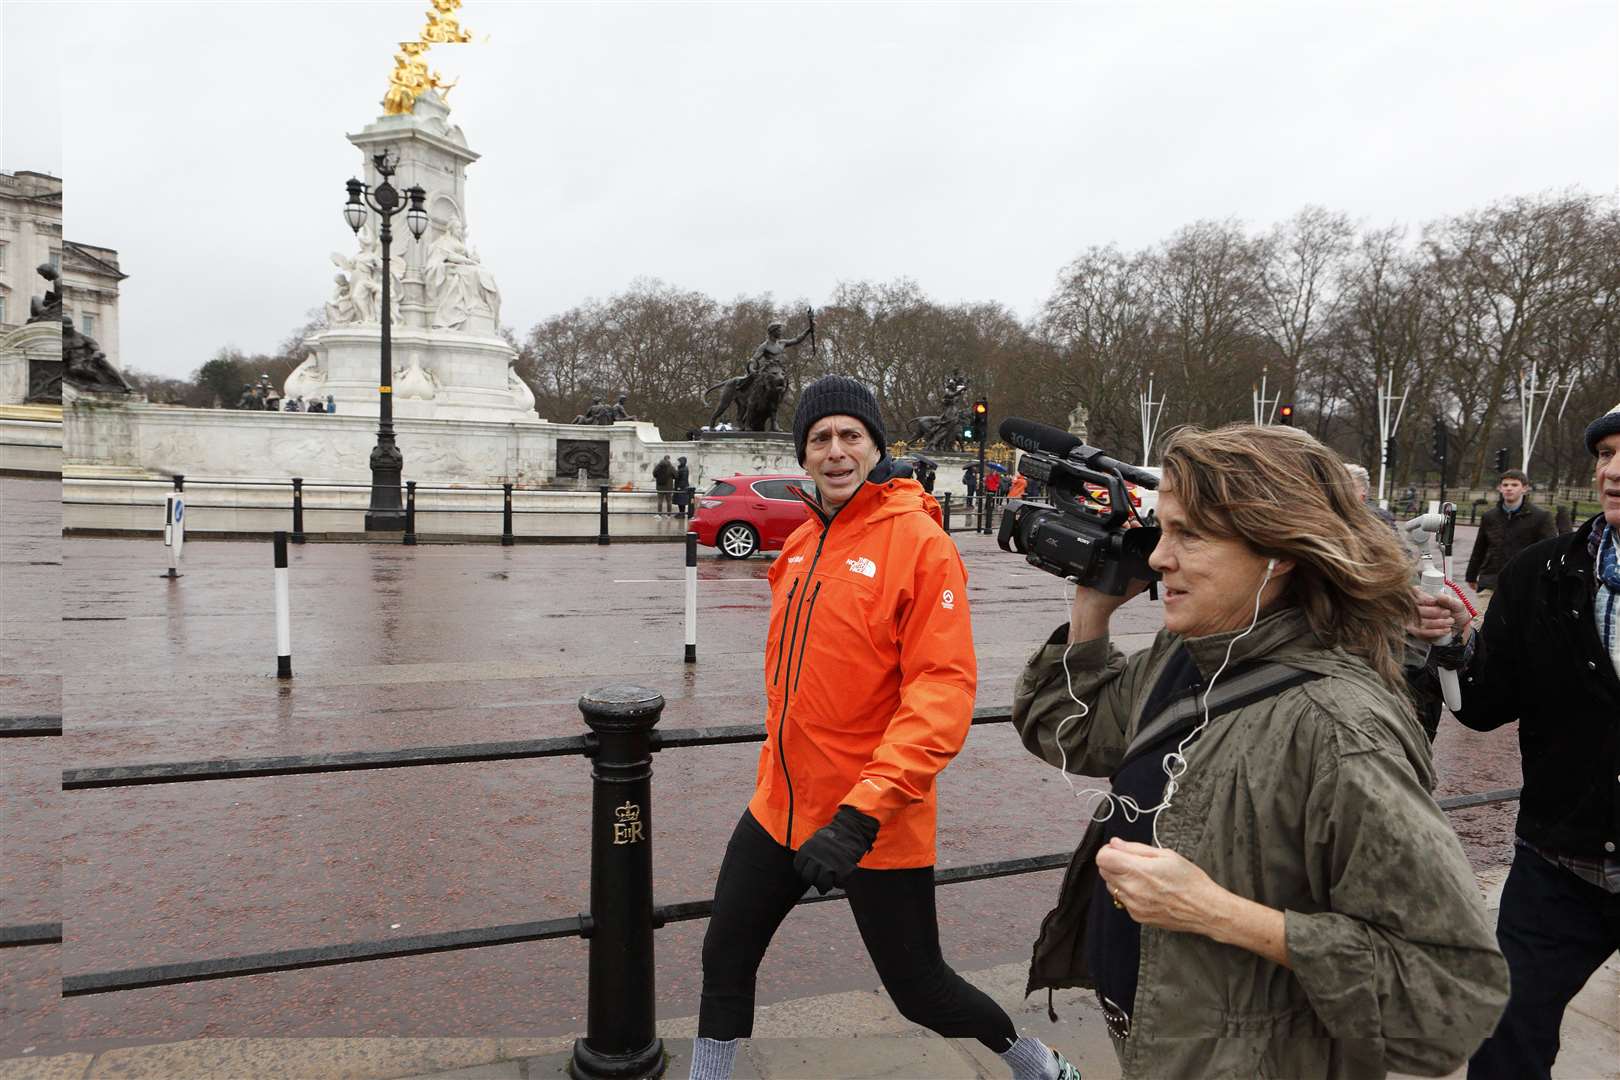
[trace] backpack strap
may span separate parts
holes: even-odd
[[[1210,718],[1235,710],[1284,690],[1320,678],[1322,673],[1291,667],[1285,664],[1270,661],[1243,667],[1231,677],[1218,682],[1206,701]],[[1206,703],[1201,687],[1192,689],[1173,699],[1157,714],[1140,725],[1126,752],[1120,768],[1160,740],[1177,726],[1202,715]]]

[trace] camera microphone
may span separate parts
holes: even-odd
[[[1003,440],[1025,451],[1078,458],[1093,468],[1114,471],[1124,480],[1142,487],[1158,489],[1160,479],[1150,472],[1106,456],[1098,449],[1085,444],[1083,440],[1069,432],[1020,417],[1008,417],[1000,423],[999,434]]]

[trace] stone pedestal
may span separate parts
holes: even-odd
[[[517,378],[510,365],[517,354],[499,337],[411,328],[392,329],[394,417],[403,418],[501,421],[538,420],[532,392]],[[375,417],[379,414],[380,326],[350,325],[320,332],[305,341],[311,355],[285,382],[286,397],[332,397],[340,414]]]
[[[0,336],[0,405],[29,403],[61,403],[62,330],[60,322],[45,321],[25,324]]]

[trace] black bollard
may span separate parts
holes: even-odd
[[[292,543],[301,544],[306,542],[304,530],[303,483],[302,477],[295,477],[291,480],[293,487],[293,521],[292,532],[289,539]]]
[[[406,481],[407,498],[406,513],[406,524],[402,542],[406,545],[417,545],[415,522],[415,499],[416,481]]]
[[[593,767],[588,1007],[585,1038],[575,1040],[570,1072],[578,1080],[633,1077],[661,1078],[668,1062],[655,1027],[655,976],[650,799],[651,781],[651,736],[665,702],[661,694],[628,684],[598,688],[581,697],[578,707],[598,741]]]
[[[512,546],[515,542],[513,530],[513,484],[504,482],[503,527],[501,542],[502,546]]]
[[[943,496],[942,515],[943,525],[943,529],[948,535],[951,531],[951,523],[952,493],[946,492]]]
[[[608,500],[609,488],[606,484],[599,487],[600,501],[598,545],[606,545],[610,544],[608,512]]]

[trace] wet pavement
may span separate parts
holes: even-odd
[[[61,715],[61,486],[58,480],[0,477],[0,718]],[[63,800],[60,786],[61,738],[0,738],[0,927],[61,922]],[[0,1047],[49,1044],[59,1038],[60,947],[48,945],[0,951]]]
[[[589,770],[583,758],[562,758],[67,793],[53,784],[59,768],[242,756],[378,749],[581,734],[578,695],[609,682],[639,682],[667,696],[663,728],[759,722],[768,561],[700,559],[699,664],[682,664],[683,571],[681,546],[524,547],[340,544],[293,547],[291,561],[293,681],[276,681],[270,544],[188,543],[179,581],[162,580],[168,553],[156,540],[59,540],[61,636],[79,662],[61,687],[66,734],[30,756],[8,755],[6,805],[30,808],[2,825],[7,861],[22,868],[2,923],[66,916],[63,947],[10,951],[39,971],[19,978],[48,986],[56,952],[67,974],[560,917],[587,907]],[[568,939],[54,1001],[24,1030],[89,1046],[112,1040],[214,1036],[550,1036],[583,1027],[585,943]],[[979,726],[940,782],[940,867],[1067,850],[1081,831],[1080,815],[1059,775],[1026,753],[1008,725]],[[758,745],[669,750],[654,757],[655,872],[658,904],[709,897],[725,841],[751,791]],[[980,663],[980,704],[1005,704],[1026,655],[1067,615],[1062,583],[995,549],[992,538],[961,534]],[[1059,882],[1052,872],[941,889],[940,924],[946,955],[964,970],[1021,960]],[[871,985],[874,976],[844,904],[798,910],[783,928],[760,974],[762,1003]],[[1435,751],[1444,795],[1518,784],[1514,729],[1479,736],[1446,719]],[[676,924],[658,933],[660,1014],[677,1017],[695,1010],[703,922]],[[1453,815],[1477,866],[1507,862],[1511,806]],[[1137,648],[1159,625],[1158,605],[1141,598],[1116,617],[1122,645]],[[64,813],[66,844],[55,846],[49,820]]]

